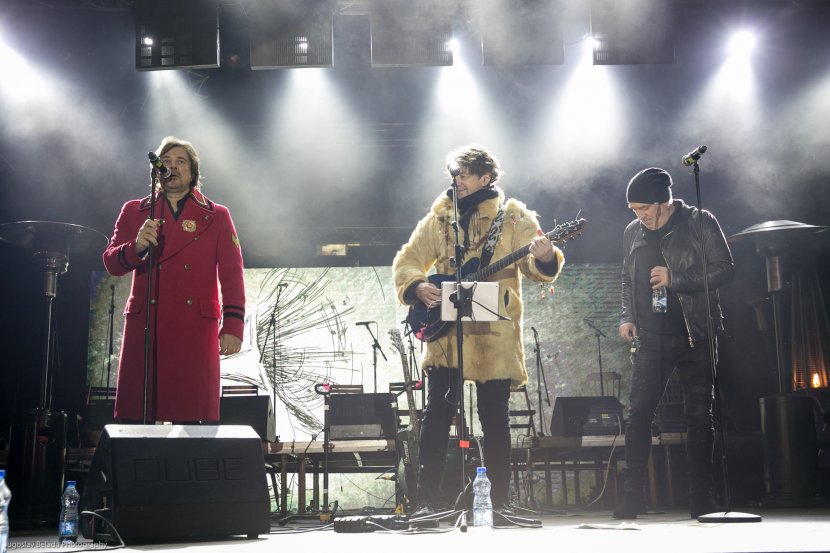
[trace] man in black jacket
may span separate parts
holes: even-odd
[[[703,243],[705,250],[713,328],[721,331],[723,317],[720,309],[717,288],[731,281],[734,275],[733,258],[716,218],[710,213],[685,204],[681,199],[672,200],[670,175],[664,169],[648,168],[636,174],[629,183],[626,193],[628,204],[637,217],[624,231],[624,258],[622,274],[622,313],[619,330],[620,337],[632,343],[633,368],[625,437],[626,462],[623,500],[613,514],[616,519],[631,519],[646,512],[645,475],[651,443],[651,427],[657,405],[673,369],[678,371],[683,390],[684,412],[687,428],[687,459],[691,518],[719,510],[713,498],[713,378],[707,339],[707,312],[703,275]]]

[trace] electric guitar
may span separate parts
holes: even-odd
[[[396,444],[401,462],[398,471],[398,483],[405,503],[410,503],[415,493],[420,465],[419,458],[419,448],[420,424],[416,407],[413,381],[408,360],[400,332],[396,329],[390,329],[389,333],[393,345],[400,355],[403,371],[405,388],[409,413],[409,427],[398,432]]]
[[[440,304],[428,308],[421,300],[416,300],[409,310],[406,320],[416,337],[422,341],[431,342],[446,334],[453,322],[441,320],[441,309]],[[529,253],[530,243],[521,248],[479,270],[480,260],[476,258],[468,260],[460,269],[462,281],[470,282],[483,281],[494,274],[523,258]],[[545,234],[554,244],[560,244],[581,234],[586,223],[585,219],[581,218],[558,225],[552,230]],[[439,274],[428,275],[428,281],[440,289],[443,281],[455,281],[455,275]]]

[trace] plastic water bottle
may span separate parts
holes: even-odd
[[[478,467],[476,477],[473,482],[473,490],[474,494],[473,503],[473,526],[493,526],[493,512],[492,503],[490,495],[491,485],[486,473],[486,467]]]
[[[74,543],[78,540],[79,524],[79,505],[80,497],[76,487],[76,481],[67,481],[66,489],[61,498],[61,509],[59,521],[59,541],[62,543]]]
[[[5,470],[0,469],[0,553],[7,553],[9,530],[8,508],[11,498],[11,491],[7,485],[5,479]]]
[[[652,290],[652,306],[653,312],[658,313],[663,313],[667,312],[667,292],[665,287],[662,286]]]

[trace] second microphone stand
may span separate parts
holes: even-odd
[[[708,357],[713,384],[715,413],[718,443],[720,447],[724,498],[726,511],[707,514],[697,517],[698,522],[758,522],[762,520],[760,516],[748,513],[732,512],[727,465],[727,457],[724,433],[724,426],[717,366],[717,358],[709,289],[709,279],[707,265],[707,254],[704,229],[703,231],[704,217],[702,207],[698,163],[695,158],[693,167],[695,182],[697,205],[699,212],[699,238],[701,249],[703,283],[706,311]],[[705,147],[700,148],[705,152]]]
[[[602,365],[601,346],[601,338],[607,338],[605,334],[589,319],[584,319],[584,321],[595,333],[598,357],[598,365],[600,385],[600,395],[604,397],[605,396],[604,389],[604,377]]]
[[[151,349],[151,325],[152,289],[153,273],[155,261],[155,248],[151,242],[148,246],[147,261],[147,292],[145,310],[144,351],[144,381],[142,419],[142,423],[146,425],[148,421],[148,402]],[[155,165],[151,171],[150,186],[150,207],[149,218],[155,221],[155,210],[157,191],[157,184],[160,173],[158,168]],[[152,161],[155,154],[151,151],[148,155]],[[153,405],[155,410],[156,405],[154,400]]]
[[[364,326],[370,334],[373,342],[372,346],[373,350],[373,392],[377,394],[377,377],[378,351],[382,355],[385,361],[389,361],[382,349],[375,335],[370,328],[370,324],[374,323],[377,331],[378,324],[374,321],[368,321],[356,323],[359,326]]]
[[[456,507],[462,509],[466,518],[466,501],[465,497],[467,456],[469,452],[470,444],[466,434],[466,423],[464,413],[464,394],[463,347],[463,330],[462,315],[468,307],[464,305],[465,301],[471,301],[473,294],[465,294],[462,284],[461,268],[464,254],[464,250],[459,233],[458,189],[455,178],[455,171],[450,169],[454,216],[452,224],[455,240],[453,264],[455,269],[455,287],[454,302],[456,310],[456,341],[458,357],[458,372],[456,405],[456,419],[459,442],[460,474],[460,489]]]

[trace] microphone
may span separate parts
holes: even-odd
[[[706,151],[707,151],[707,147],[704,145],[702,145],[697,148],[691,152],[682,157],[682,165],[689,166],[695,164]]]
[[[362,321],[360,322],[356,322],[355,325],[358,326],[367,326],[374,323],[376,321]]]
[[[450,175],[454,178],[460,174],[461,170],[460,166],[455,162],[454,161],[449,163],[448,164],[447,168]]]
[[[148,156],[153,169],[157,171],[160,177],[166,179],[171,177],[172,173],[169,167],[167,167],[155,153],[151,151],[152,152],[148,152]]]
[[[536,329],[534,328],[536,327],[531,326],[531,330],[533,331],[534,335],[538,335],[538,333]]]

